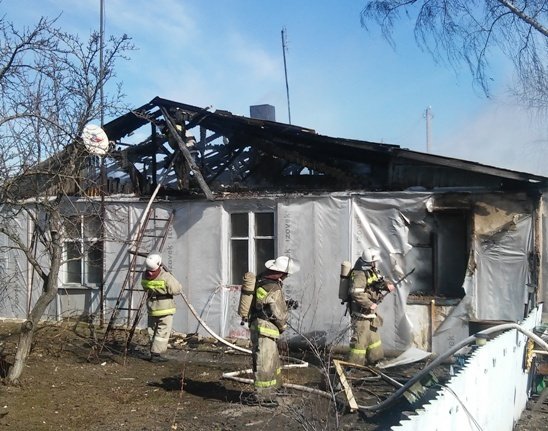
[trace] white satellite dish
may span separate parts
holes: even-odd
[[[107,136],[103,129],[99,126],[94,124],[87,124],[83,130],[82,137],[84,145],[89,153],[100,156],[104,156],[107,152],[109,147],[109,141]]]

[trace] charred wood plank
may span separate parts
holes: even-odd
[[[161,107],[162,113],[169,129],[171,134],[178,144],[181,151],[197,181],[208,200],[214,200],[214,195],[205,181],[198,166],[196,164],[192,155],[188,149],[185,143],[177,131],[176,127],[173,120],[170,116],[166,108]]]

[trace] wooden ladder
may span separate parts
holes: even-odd
[[[155,251],[161,253],[164,247],[176,211],[171,211],[168,216],[160,217],[156,215],[156,210],[153,205],[148,205],[144,218],[141,223],[132,249],[128,250],[131,256],[128,270],[102,340],[97,350],[97,355],[101,353],[106,343],[112,334],[121,311],[126,311],[125,329],[129,329],[126,335],[124,350],[126,354],[138,324],[141,319],[146,302],[147,297],[140,285],[140,280],[143,268],[138,265],[139,258],[146,257],[150,252]],[[147,250],[141,250],[142,246],[147,246]]]

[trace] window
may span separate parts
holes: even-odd
[[[275,258],[275,251],[274,214],[271,212],[246,212],[244,213],[232,213],[230,216],[231,242],[230,247],[231,272],[230,276],[231,284],[241,284],[242,277],[244,273],[250,270],[258,274],[263,271],[265,261]]]
[[[64,283],[69,284],[77,284],[87,286],[99,286],[103,280],[103,244],[101,240],[101,223],[99,217],[87,215],[69,217],[65,221],[65,233],[67,237],[64,244],[65,272]]]
[[[414,261],[421,262],[414,276],[416,283],[414,289],[410,294],[410,302],[417,302],[424,298],[428,300],[432,297],[440,299],[460,299],[465,295],[462,286],[465,275],[469,251],[468,236],[469,216],[467,210],[448,210],[446,211],[434,211],[420,223],[410,225],[409,234],[409,241],[414,246],[410,252]]]

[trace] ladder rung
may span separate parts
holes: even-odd
[[[133,244],[135,250],[128,250],[130,254],[142,256],[146,256],[147,252],[141,252],[137,251],[141,244],[142,238],[153,238],[165,240],[168,236],[169,232],[169,228],[174,218],[174,211],[167,217],[157,217],[152,206],[148,212],[145,226],[141,226],[136,240]],[[135,316],[131,318],[134,320],[133,327],[134,328],[144,306],[144,296],[141,297],[141,302],[137,308],[131,307],[120,307],[118,304],[124,293],[126,297],[131,293],[145,293],[145,289],[138,289],[130,287],[123,287],[127,284],[130,286],[140,286],[136,278],[130,279],[129,274],[134,274],[142,270],[137,268],[136,260],[133,260],[127,270],[128,272],[128,277],[123,286],[116,306],[112,313],[111,320],[118,316],[118,311],[136,312]],[[165,222],[163,227],[159,222],[157,226],[149,226],[148,223],[152,221]],[[126,341],[126,346],[128,346],[133,335],[133,329]],[[146,232],[161,232],[161,234],[151,234]],[[109,327],[112,331],[111,323],[109,323]],[[106,341],[108,329],[104,339]],[[102,345],[99,352],[103,349]]]

